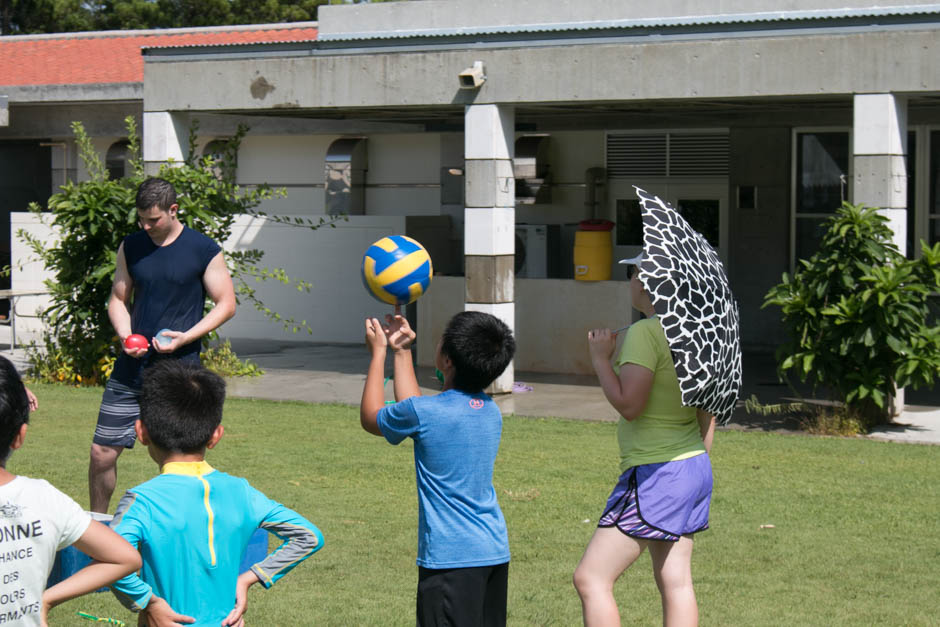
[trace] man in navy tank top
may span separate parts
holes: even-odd
[[[108,305],[109,318],[123,348],[104,391],[90,454],[89,475],[90,510],[106,514],[115,487],[117,460],[123,449],[133,447],[135,439],[134,425],[139,413],[138,400],[143,370],[161,359],[177,359],[198,362],[202,337],[214,330],[235,314],[236,300],[232,280],[219,245],[209,238],[183,225],[177,215],[176,193],[171,183],[159,178],[148,178],[137,188],[136,205],[141,230],[125,237],[117,252],[115,273]],[[135,333],[149,339],[150,347],[126,348],[124,339]],[[214,306],[205,314],[206,296],[212,300]],[[165,329],[158,340],[156,334]]]

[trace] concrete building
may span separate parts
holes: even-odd
[[[288,197],[263,207],[272,213],[313,217],[342,209],[350,215],[337,229],[311,232],[244,220],[229,246],[263,247],[268,263],[314,282],[313,294],[293,294],[265,287],[261,296],[278,310],[311,323],[316,341],[360,342],[363,316],[382,310],[359,285],[359,262],[366,245],[388,233],[410,233],[429,247],[438,275],[413,311],[421,337],[435,337],[451,313],[466,308],[490,311],[513,325],[519,342],[516,369],[576,373],[591,372],[583,332],[593,326],[622,326],[632,319],[623,271],[615,260],[637,253],[642,241],[633,184],[671,200],[718,248],[741,306],[742,340],[752,350],[771,350],[783,340],[777,312],[759,308],[768,289],[819,241],[821,223],[844,200],[882,207],[904,252],[917,256],[920,239],[940,240],[940,5],[927,2],[715,0],[656,2],[514,0],[419,0],[369,5],[321,7],[317,33],[278,42],[144,43],[142,85],[95,91],[70,85],[30,89],[0,80],[0,103],[6,95],[7,125],[0,128],[0,150],[24,141],[34,147],[68,140],[64,122],[82,116],[100,123],[92,133],[104,150],[120,138],[120,120],[129,112],[142,118],[145,160],[151,169],[184,155],[188,127],[198,119],[205,143],[229,137],[241,121],[252,126],[239,151],[237,179],[246,186],[267,182],[288,189]],[[588,218],[613,221],[611,281],[577,281],[573,253],[575,233]],[[222,332],[231,337],[291,339],[256,313],[242,309]],[[419,345],[418,362],[430,363],[434,342]],[[14,274],[14,284],[36,280],[36,272]],[[496,385],[504,391],[513,383],[511,370]],[[49,177],[62,170],[53,156]]]

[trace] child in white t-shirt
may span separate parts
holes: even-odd
[[[30,408],[33,404],[14,367],[6,358],[0,357],[0,623],[27,626],[45,626],[48,610],[65,601],[100,588],[140,568],[141,558],[133,547],[106,526],[93,520],[77,503],[44,480],[14,475],[6,470],[6,461],[11,453],[23,445],[26,434]],[[43,592],[57,551],[72,544],[97,561]]]

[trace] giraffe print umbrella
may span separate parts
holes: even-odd
[[[716,252],[701,234],[692,229],[682,216],[669,204],[637,187],[642,209],[644,255],[639,267],[639,278],[649,294],[663,328],[673,356],[684,405],[703,409],[715,415],[719,424],[727,423],[730,419],[740,392],[742,377],[738,306],[734,299],[722,264]]]

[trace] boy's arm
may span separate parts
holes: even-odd
[[[294,511],[270,499],[259,491],[248,485],[246,480],[248,505],[252,516],[261,521],[259,527],[281,538],[285,542],[262,561],[252,565],[250,569],[239,576],[236,582],[236,604],[222,624],[226,626],[233,625],[238,626],[246,609],[248,587],[260,582],[267,589],[298,564],[323,547],[324,541],[323,536],[319,529],[308,520]]]
[[[386,315],[386,332],[388,346],[393,349],[393,382],[396,401],[401,401],[414,396],[420,396],[421,394],[414,370],[411,347],[416,335],[405,318],[401,314],[400,306],[396,306],[394,315]]]
[[[139,569],[141,565],[140,555],[127,541],[104,525],[92,520],[87,529],[73,545],[96,561],[43,592],[43,617],[47,616],[48,610],[67,600],[89,593]]]
[[[387,345],[387,338],[377,318],[365,319],[366,342],[371,354],[371,359],[364,386],[360,407],[360,421],[363,429],[375,435],[382,435],[377,423],[377,414],[384,405],[384,370]]]
[[[322,532],[311,522],[296,512],[257,493],[270,503],[271,508],[259,526],[284,541],[279,547],[262,561],[253,565],[250,569],[264,587],[268,588],[289,572],[298,564],[323,547],[324,541]]]
[[[111,528],[128,542],[136,549],[140,544],[147,529],[149,516],[143,506],[137,502],[137,495],[132,492],[128,491],[122,498],[117,507],[116,512],[111,522]],[[113,583],[112,591],[120,602],[128,609],[135,612],[145,609],[150,602],[153,592],[151,586],[144,582],[135,571]]]
[[[228,626],[233,626],[244,625],[242,620],[247,604],[247,591],[250,586],[260,581],[258,577],[252,570],[248,570],[238,576],[236,583],[236,602],[235,606],[228,616],[222,622],[223,627]]]

